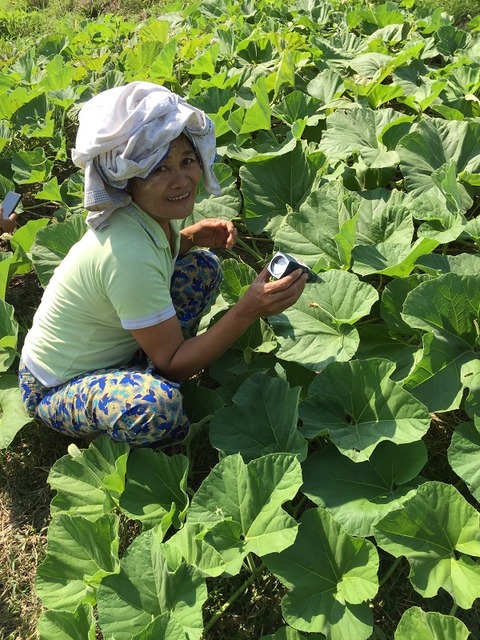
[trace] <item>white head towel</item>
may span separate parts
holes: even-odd
[[[129,179],[133,177],[147,178],[167,154],[171,142],[183,132],[193,144],[202,164],[204,185],[208,192],[219,196],[221,189],[212,169],[216,154],[214,125],[210,118],[201,110],[191,106],[183,99],[162,86],[147,82],[138,81],[104,91],[85,103],[79,113],[79,125],[75,147],[72,151],[72,161],[85,170],[84,206],[88,210],[87,223],[96,230],[104,225],[107,219],[114,210],[129,203],[132,197],[125,191]]]

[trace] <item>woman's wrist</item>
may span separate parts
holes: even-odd
[[[180,230],[180,244],[179,253],[182,254],[186,253],[192,249],[195,245],[193,232],[191,232],[190,227]]]

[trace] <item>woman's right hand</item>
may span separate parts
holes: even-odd
[[[308,276],[300,269],[285,277],[274,281],[270,281],[270,275],[266,266],[253,282],[242,298],[237,303],[242,313],[254,320],[261,317],[271,316],[280,313],[295,303],[303,292]]]

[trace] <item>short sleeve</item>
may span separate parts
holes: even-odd
[[[153,326],[174,316],[175,312],[170,293],[170,286],[172,271],[170,254],[168,250],[155,247],[154,244],[140,247],[130,246],[125,250],[110,257],[107,263],[102,265],[104,288],[104,294],[110,302],[118,316],[122,327],[129,330]]]

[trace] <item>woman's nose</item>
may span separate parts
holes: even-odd
[[[177,187],[181,188],[187,185],[189,181],[188,175],[186,171],[181,168],[178,168],[173,170],[171,177],[172,184]]]

